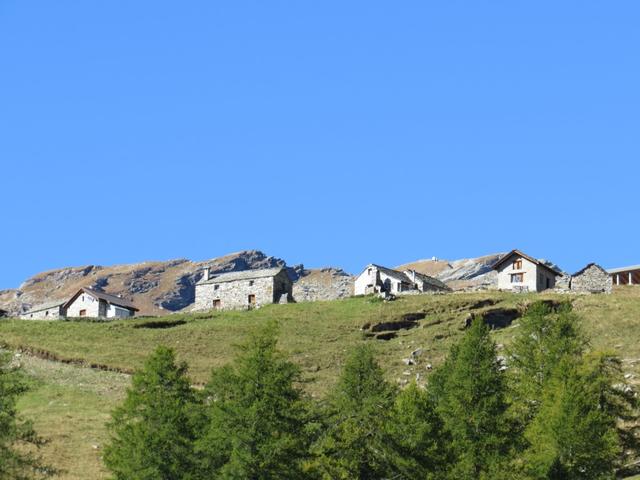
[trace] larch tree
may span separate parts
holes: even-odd
[[[443,365],[435,371],[429,382],[428,391],[436,406],[436,410],[443,420],[445,429],[451,438],[451,447],[454,458],[451,474],[451,478],[470,480],[501,478],[507,468],[505,465],[510,456],[510,448],[514,441],[511,432],[511,422],[508,414],[507,383],[496,355],[496,347],[490,336],[489,328],[479,319],[475,319],[459,343],[453,346]]]
[[[142,369],[135,373],[123,404],[115,409],[109,427],[112,439],[105,449],[104,461],[116,480],[185,480],[193,478],[195,470],[194,455],[194,444],[197,433],[199,407],[187,376],[187,366],[183,363],[177,364],[174,351],[160,345],[147,360]]]
[[[197,451],[201,461],[201,478],[236,479],[250,480],[301,479],[308,478],[305,468],[309,457],[307,428],[308,416],[308,401],[297,384],[301,378],[298,367],[287,359],[277,348],[277,326],[270,324],[255,334],[243,345],[233,365],[215,370],[206,389],[207,405],[207,425],[199,442]]]

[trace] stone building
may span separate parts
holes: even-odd
[[[423,293],[437,291],[449,291],[451,290],[445,283],[438,279],[418,272],[414,270],[403,270],[403,272],[411,281],[415,286],[418,291]]]
[[[563,282],[557,284],[556,288],[566,291],[580,293],[604,293],[611,294],[613,286],[613,280],[608,272],[598,264],[590,263],[584,268],[570,276],[568,275],[564,277]]]
[[[39,320],[56,320],[65,317],[64,308],[65,301],[54,301],[52,302],[32,307],[29,311],[23,313],[18,316],[22,319]]]
[[[438,291],[450,291],[447,285],[436,279],[412,270],[401,271],[395,270],[374,264],[369,264],[360,275],[357,276],[354,283],[354,295],[363,295],[377,293],[387,293],[395,295],[420,293]]]
[[[556,278],[562,275],[562,272],[545,262],[534,258],[518,250],[513,250],[496,262],[492,268],[498,272],[498,289],[520,292],[539,292],[548,289],[554,288],[556,282]]]
[[[208,267],[204,271],[204,275],[195,287],[195,302],[193,310],[198,311],[212,310],[249,309],[275,303],[290,303],[294,301],[292,292],[293,285],[286,268],[281,267],[267,269],[255,270],[248,270],[225,273],[211,277]]]
[[[83,287],[62,306],[65,317],[83,317],[113,319],[114,318],[125,318],[134,316],[138,310],[131,301],[125,299],[117,296],[104,293],[85,287]]]

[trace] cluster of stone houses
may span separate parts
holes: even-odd
[[[607,271],[595,263],[591,263],[572,275],[567,274],[551,263],[530,256],[519,250],[513,250],[499,259],[492,267],[497,273],[497,286],[499,290],[519,292],[538,292],[549,290],[582,293],[611,293],[615,278],[618,285],[640,283],[640,266]],[[208,268],[204,269],[202,277],[195,286],[195,296],[194,311],[241,309],[257,308],[269,304],[293,303],[293,283],[285,266],[270,269],[235,271],[212,276]],[[56,319],[71,317],[85,317],[105,319],[125,318],[134,316],[138,310],[132,302],[123,298],[89,288],[82,288],[69,299],[35,307],[22,314],[20,318],[37,320]],[[413,270],[397,270],[370,263],[354,280],[354,295],[377,294],[387,296],[450,292],[450,288],[440,280]]]
[[[104,319],[109,319],[126,318],[134,316],[138,309],[131,301],[118,296],[112,295],[89,288],[83,287],[76,292],[70,299],[37,306],[20,315],[21,319],[42,320],[53,320],[57,319],[81,317]]]

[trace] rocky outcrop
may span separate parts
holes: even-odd
[[[433,276],[438,279],[444,282],[450,287],[455,290],[477,290],[497,288],[497,273],[491,268],[505,253],[499,253],[476,258],[463,259],[452,261],[442,260],[434,258],[429,260],[422,260],[399,266],[395,269],[402,270],[410,268],[424,274]]]
[[[293,289],[293,293],[294,299],[298,302],[307,301],[330,300],[334,300],[348,297],[353,295],[354,287],[354,277],[345,272],[341,269],[335,268],[327,268],[312,270],[307,270],[300,266],[294,270],[296,277]]]
[[[185,259],[179,259],[161,262],[148,262],[126,265],[104,266],[92,265],[66,268],[40,273],[25,281],[18,289],[0,291],[0,308],[5,309],[14,315],[38,305],[61,299],[67,299],[82,287],[89,287],[132,300],[140,310],[141,315],[159,315],[181,310],[194,302],[195,283],[202,277],[202,269],[208,265],[212,274],[251,269],[271,268],[285,265],[285,261],[256,250],[251,250],[231,254],[201,262],[195,262]]]

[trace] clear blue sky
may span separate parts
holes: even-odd
[[[0,113],[1,209],[0,288],[12,288],[37,271],[73,265],[109,264],[184,257],[200,260],[251,247],[308,266],[338,265],[354,273],[370,261],[391,265],[434,255],[451,259],[519,248],[573,271],[594,260],[608,267],[640,262],[638,192],[640,140],[640,4],[636,1],[455,1],[437,2],[321,1],[34,1],[0,0]]]

